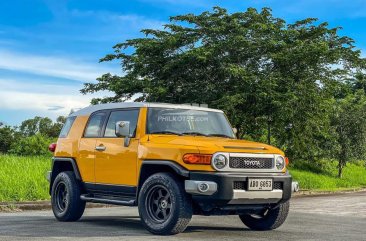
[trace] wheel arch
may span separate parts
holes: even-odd
[[[52,166],[50,180],[50,184],[49,193],[51,193],[52,186],[54,181],[56,177],[60,172],[67,171],[71,171],[74,173],[75,177],[78,181],[82,181],[81,177],[76,161],[72,158],[55,157],[53,158],[52,159]]]
[[[137,197],[138,199],[139,192],[143,184],[146,180],[147,178],[156,173],[162,172],[166,172],[174,174],[179,177],[183,179],[185,179],[189,177],[189,171],[185,168],[178,164],[172,161],[164,160],[144,160],[142,164],[140,169],[140,173],[138,183]]]

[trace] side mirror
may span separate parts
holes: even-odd
[[[118,121],[117,123],[116,121],[115,132],[116,136],[119,137],[124,137],[124,146],[127,147],[129,146],[130,142],[130,122],[128,121]]]
[[[237,133],[237,128],[232,128],[233,131],[236,136]]]
[[[119,137],[130,137],[130,122],[128,121],[118,121],[117,123],[116,121],[115,132],[116,136]]]

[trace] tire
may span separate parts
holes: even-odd
[[[143,224],[148,231],[154,234],[163,235],[173,235],[184,231],[191,219],[192,215],[192,201],[190,196],[185,191],[183,183],[173,175],[169,173],[158,173],[149,177],[143,184],[139,194],[138,205],[139,213]]]
[[[267,210],[260,215],[248,214],[243,215],[239,215],[240,218],[243,223],[248,227],[253,230],[272,230],[277,228],[281,226],[285,221],[288,215],[290,205],[288,200],[287,202],[280,204],[277,208],[273,209]]]
[[[76,221],[80,219],[84,212],[85,208],[86,202],[80,199],[81,192],[79,183],[76,179],[72,171],[66,171],[58,174],[55,179],[52,186],[51,197],[51,202],[53,213],[57,220],[65,222]]]

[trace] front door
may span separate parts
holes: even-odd
[[[137,151],[139,140],[135,138],[136,134],[136,128],[138,119],[139,109],[125,109],[121,110],[111,111],[109,115],[108,120],[104,129],[104,133],[96,140],[95,165],[95,178],[96,184],[110,185],[124,187],[133,187],[137,186]],[[128,147],[124,147],[124,138],[118,137],[115,134],[115,126],[117,121],[130,121],[130,126],[131,140]]]

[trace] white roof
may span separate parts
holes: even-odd
[[[119,102],[117,103],[112,103],[93,105],[86,107],[75,112],[70,114],[70,116],[76,116],[89,115],[94,112],[96,111],[110,109],[129,108],[150,107],[170,108],[175,109],[186,109],[197,110],[206,111],[219,112],[223,112],[223,111],[216,109],[202,107],[187,105],[189,104],[176,104],[158,103],[136,102]]]

